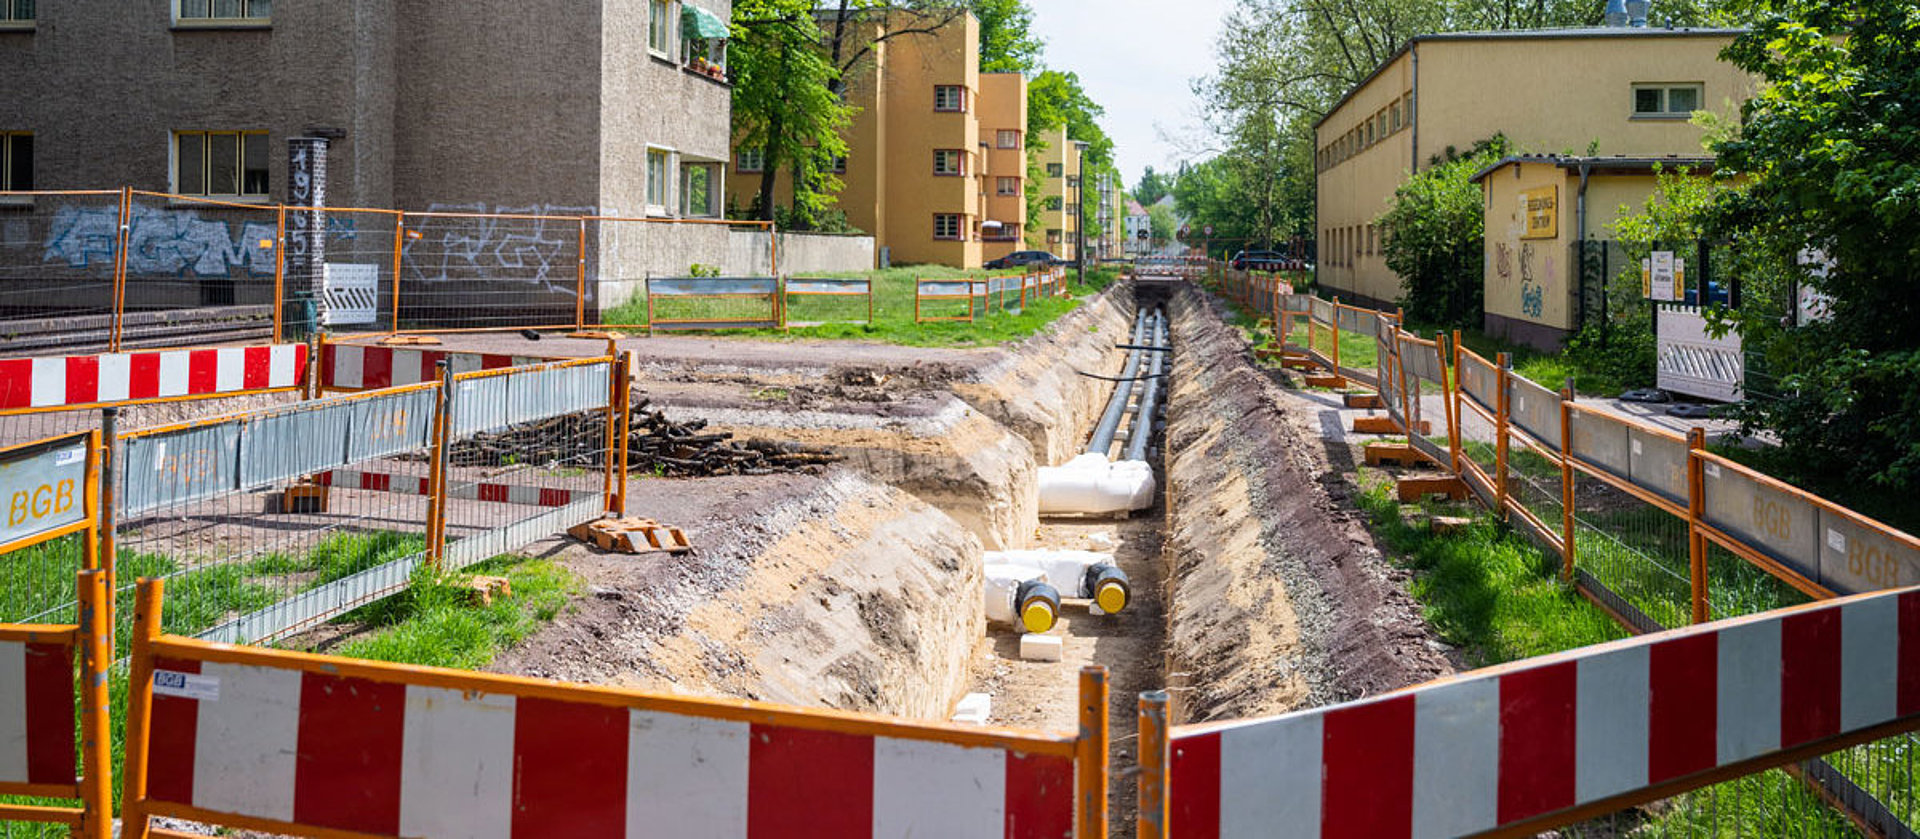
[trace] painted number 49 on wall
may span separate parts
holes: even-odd
[[[0,452],[0,497],[5,499],[5,517],[0,519],[0,546],[83,523],[86,519],[85,484],[88,472],[88,436],[76,436],[17,447]]]

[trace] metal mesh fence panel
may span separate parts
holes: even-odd
[[[280,274],[280,209],[272,206],[263,207],[137,192],[131,197],[122,298],[121,348],[199,345],[237,340],[264,341],[272,338]]]
[[[67,535],[0,555],[0,623],[77,623],[75,575],[83,566],[85,531]]]
[[[1576,566],[1626,603],[1662,627],[1685,626],[1690,620],[1690,580],[1687,524],[1684,519],[1625,490],[1585,474],[1578,475],[1575,488],[1575,534]]]
[[[9,202],[0,204],[0,332],[7,335],[7,356],[103,351],[109,345],[115,313],[115,268],[118,252],[122,194],[116,192],[4,193]]]
[[[775,278],[653,278],[646,281],[649,326],[654,329],[767,328],[779,325],[779,283]]]
[[[838,323],[867,324],[872,322],[875,301],[872,295],[871,281],[863,279],[838,279],[792,278],[785,283],[784,309],[788,326],[801,327]],[[1022,278],[1029,301],[1039,299],[1040,291],[1037,277]]]
[[[332,210],[309,214],[323,230],[323,246],[304,269],[298,260],[290,260],[287,278],[289,323],[306,322],[310,299],[324,298],[325,327],[335,334],[395,330],[396,244],[403,236],[398,212],[347,210]],[[289,209],[290,219],[298,210]]]
[[[406,214],[401,249],[399,321],[402,328],[490,329],[572,326],[577,322],[585,289],[583,253],[587,224],[580,216],[438,212]]]

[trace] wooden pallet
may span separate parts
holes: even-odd
[[[1396,480],[1397,499],[1402,503],[1415,503],[1430,495],[1442,495],[1451,500],[1465,500],[1468,490],[1465,484],[1460,478],[1449,476],[1422,476],[1418,477],[1401,477]]]
[[[626,518],[605,518],[575,526],[568,531],[570,536],[605,550],[626,553],[636,553],[660,551],[677,554],[692,551],[692,546],[684,531],[677,527],[662,525],[650,519],[630,517]]]

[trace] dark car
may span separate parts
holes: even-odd
[[[1253,250],[1236,253],[1230,261],[1232,269],[1239,270],[1277,271],[1286,269],[1292,260],[1284,253],[1268,250]]]
[[[999,269],[1019,267],[1032,265],[1045,266],[1064,265],[1068,262],[1046,251],[1038,250],[1015,251],[998,259],[987,261],[983,267],[990,269]]]

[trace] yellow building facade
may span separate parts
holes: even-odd
[[[1757,90],[1756,80],[1717,57],[1739,30],[1618,28],[1432,34],[1416,37],[1343,98],[1316,126],[1317,280],[1331,292],[1350,299],[1384,305],[1401,296],[1400,279],[1385,265],[1383,234],[1375,222],[1391,205],[1395,188],[1452,150],[1461,153],[1496,134],[1504,134],[1519,151],[1641,158],[1701,155],[1703,130],[1688,121],[1695,109],[1733,115]],[[1541,343],[1555,341],[1571,327],[1560,306],[1523,304],[1524,290],[1490,283],[1486,306],[1488,331]],[[1604,234],[1595,217],[1567,210],[1568,242]],[[1600,197],[1588,194],[1586,208],[1607,204],[1609,214],[1626,196]],[[1487,240],[1493,249],[1495,227],[1509,222],[1490,209]],[[1570,244],[1555,254],[1556,268],[1563,267]],[[1578,193],[1564,196],[1567,208],[1580,203]],[[1631,177],[1630,182],[1650,187],[1650,179]]]
[[[1049,251],[1059,257],[1070,260],[1077,258],[1077,244],[1082,150],[1079,143],[1069,138],[1065,127],[1048,132],[1043,139],[1047,147],[1038,154],[1038,162],[1042,169],[1040,215],[1033,223],[1034,235],[1027,237],[1031,246]]]
[[[1015,250],[1026,228],[1024,197],[1026,82],[1022,75],[979,72],[979,24],[967,13],[931,32],[879,37],[887,31],[926,25],[926,18],[911,12],[895,10],[863,14],[857,24],[868,40],[872,53],[849,77],[846,98],[857,110],[845,135],[849,151],[835,172],[844,184],[834,200],[851,225],[874,235],[876,248],[889,263],[979,267],[984,260]],[[735,144],[733,177],[727,183],[732,207],[752,207],[763,179],[756,152]],[[791,204],[791,172],[776,173],[776,203]],[[1012,194],[1002,194],[1007,177],[1014,180]]]

